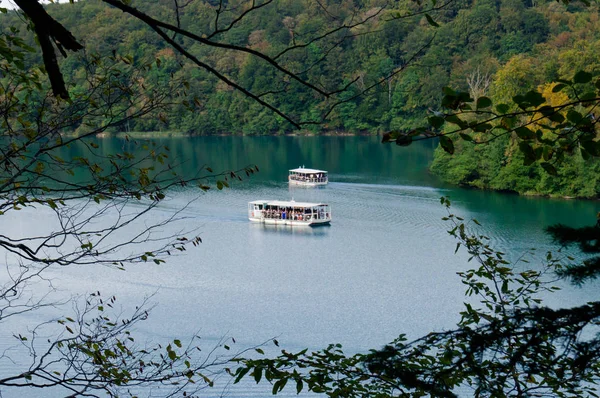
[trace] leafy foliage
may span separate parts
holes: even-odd
[[[559,35],[587,29],[581,27],[592,23],[593,13],[575,14],[551,1],[532,8],[514,0],[478,2],[396,2],[381,4],[375,1],[356,3],[321,2],[322,8],[309,1],[280,1],[256,2],[260,7],[235,20],[252,2],[237,0],[225,3],[196,1],[178,9],[169,1],[129,3],[153,18],[168,22],[224,45],[243,48],[244,52],[222,49],[182,36],[180,42],[191,54],[232,81],[288,115],[303,129],[313,133],[335,131],[375,133],[392,130],[407,131],[426,126],[423,122],[431,108],[442,100],[441,89],[449,85],[462,90],[476,89],[467,82],[477,70],[486,79],[499,80],[503,64],[531,53],[550,64]],[[85,44],[87,50],[107,55],[114,51],[135,61],[158,62],[165,69],[148,72],[165,80],[172,74],[188,82],[189,88],[163,120],[131,121],[130,128],[135,131],[182,131],[198,134],[268,134],[289,132],[298,128],[219,79],[207,70],[195,67],[146,25],[101,1],[86,1],[68,5],[51,5],[47,12],[62,23]],[[61,64],[61,70],[78,85],[81,65],[69,55]],[[285,77],[265,59],[249,52],[257,50],[321,91],[301,83],[290,76]],[[3,16],[7,26],[21,24],[14,14]],[[21,38],[30,46],[35,47],[32,35],[23,32]],[[483,97],[506,84],[482,90]],[[42,63],[37,53],[26,63]],[[554,77],[549,71],[541,80],[550,82]],[[518,43],[528,43],[522,49]]]
[[[599,95],[597,62],[589,59],[588,51],[599,43],[597,35],[588,36],[589,29],[596,17],[594,9],[576,13],[557,14],[550,6],[545,14],[550,22],[550,33],[555,35],[548,43],[534,47],[531,54],[515,55],[499,68],[489,83],[483,79],[470,79],[469,90],[457,91],[446,89],[439,108],[430,119],[426,137],[445,136],[442,149],[449,149],[448,138],[454,143],[451,157],[448,151],[437,151],[431,170],[446,180],[458,184],[528,194],[594,198],[598,196],[598,168],[597,107]],[[554,29],[557,23],[565,26],[567,31],[559,32]],[[568,48],[562,47],[563,39],[570,43]]]
[[[25,213],[23,225],[35,225],[40,214],[45,216],[43,228],[28,228],[23,231],[2,230],[0,246],[5,258],[0,288],[0,324],[7,328],[10,318],[36,313],[39,324],[28,324],[28,330],[15,331],[14,336],[20,348],[17,355],[7,351],[1,358],[12,363],[0,378],[0,386],[53,389],[53,393],[65,393],[71,396],[94,394],[125,395],[136,396],[137,389],[161,383],[165,394],[190,394],[212,383],[214,372],[223,371],[223,360],[199,354],[194,338],[185,349],[178,339],[163,345],[137,345],[131,330],[148,316],[148,308],[136,307],[130,317],[124,317],[113,309],[116,298],[103,299],[99,292],[83,299],[74,296],[67,303],[52,296],[53,287],[46,274],[55,267],[106,266],[125,269],[129,264],[151,262],[162,265],[167,257],[202,243],[191,227],[175,236],[163,232],[166,225],[184,220],[181,209],[161,218],[152,212],[164,200],[172,187],[195,185],[201,190],[228,187],[230,181],[257,172],[255,167],[216,173],[207,166],[198,169],[195,177],[185,179],[176,173],[181,161],[171,158],[169,148],[151,143],[127,139],[127,145],[115,151],[104,151],[97,143],[95,136],[132,121],[157,116],[172,104],[171,98],[185,89],[185,82],[175,79],[152,78],[152,73],[162,68],[153,63],[134,66],[128,58],[119,56],[81,58],[82,83],[75,86],[68,85],[69,101],[50,92],[41,69],[22,69],[21,61],[29,49],[13,32],[0,36],[0,44],[7,43],[0,64],[0,218]],[[72,314],[44,322],[42,308],[58,308]],[[78,134],[63,134],[66,128],[75,129]],[[63,156],[74,148],[75,156]],[[214,349],[227,350],[223,344]]]
[[[9,28],[0,35],[3,128],[6,132],[1,152],[0,207],[3,215],[26,207],[50,209],[62,226],[48,236],[25,238],[0,237],[0,246],[18,257],[20,275],[0,293],[5,310],[49,266],[106,263],[120,268],[131,262],[161,261],[163,257],[201,242],[199,237],[166,236],[154,250],[122,255],[118,248],[145,242],[164,224],[155,223],[114,245],[106,239],[162,202],[169,187],[194,183],[207,190],[209,180],[222,190],[239,172],[216,175],[207,167],[188,182],[173,174],[167,148],[141,145],[146,154],[140,158],[130,152],[102,155],[90,137],[111,131],[177,129],[265,134],[307,126],[314,132],[343,129],[355,132],[393,130],[382,139],[403,146],[422,138],[439,137],[441,149],[449,154],[479,148],[475,145],[492,142],[493,160],[481,153],[475,157],[486,167],[464,161],[453,175],[458,180],[477,180],[486,172],[511,169],[509,174],[519,176],[514,191],[540,177],[549,188],[555,182],[543,176],[555,177],[571,169],[562,167],[577,151],[582,159],[600,156],[595,129],[599,84],[594,82],[595,66],[578,53],[555,45],[564,61],[539,68],[527,53],[546,50],[564,38],[558,30],[562,18],[579,18],[549,2],[538,9],[513,1],[451,2],[424,7],[424,3],[393,3],[385,9],[375,2],[348,4],[299,2],[274,7],[274,2],[221,2],[195,2],[173,9],[164,2],[139,2],[140,11],[128,1],[106,0],[49,8],[78,36],[89,30],[89,48],[104,54],[87,62],[69,56],[59,67],[72,83],[57,92],[56,63],[43,58],[45,69],[24,67],[41,63],[32,52],[34,36]],[[535,395],[578,396],[595,394],[599,361],[598,339],[585,333],[599,322],[599,303],[559,311],[540,306],[539,292],[553,289],[543,278],[563,266],[550,252],[538,270],[521,270],[489,246],[487,237],[469,231],[470,225],[449,212],[450,232],[477,265],[460,274],[469,298],[455,330],[433,333],[409,343],[403,335],[381,350],[347,356],[337,344],[315,353],[283,351],[279,358],[233,359],[240,367],[232,373],[238,381],[247,376],[272,382],[276,394],[288,384],[333,396],[453,396],[458,389],[471,388],[477,396]],[[0,381],[4,385],[61,386],[79,395],[92,389],[120,395],[123,386],[163,382],[173,387],[172,394],[199,389],[193,383],[212,384],[204,372],[207,362],[192,364],[179,339],[150,350],[136,350],[128,328],[146,315],[140,311],[121,322],[104,315],[105,303],[94,295],[79,317],[60,318],[61,332],[42,359],[34,355],[28,369]],[[61,39],[47,33],[23,5],[45,57],[56,52],[48,38],[63,46]],[[86,227],[111,208],[127,218],[92,232]],[[81,142],[89,155],[62,160],[59,148]],[[129,201],[145,201],[140,213],[123,213]],[[48,72],[55,96],[46,95],[40,75]],[[569,32],[595,20],[590,14],[570,24]],[[559,82],[550,89],[536,87],[550,81]],[[28,312],[46,304],[29,302]],[[7,26],[21,22],[13,14]],[[26,335],[17,335],[20,342],[30,341]],[[525,46],[514,38],[527,37]],[[516,159],[529,169],[518,169]],[[428,125],[421,122],[429,110]],[[62,134],[70,127],[76,135]],[[441,110],[428,109],[441,102]]]
[[[565,225],[559,224],[548,227],[547,232],[554,238],[556,242],[564,246],[576,244],[582,253],[593,256],[586,259],[580,263],[572,262],[559,272],[562,277],[570,279],[575,284],[580,285],[587,281],[597,278],[600,274],[600,257],[596,254],[600,252],[600,227],[597,222],[596,226],[589,227],[573,228]]]
[[[506,259],[505,254],[489,247],[487,236],[470,231],[473,224],[479,224],[475,219],[468,223],[453,213],[449,212],[445,220],[452,224],[449,234],[457,239],[457,251],[463,246],[476,267],[458,273],[466,289],[466,300],[457,329],[444,332],[433,332],[409,343],[403,335],[383,348],[365,354],[345,355],[340,345],[332,345],[321,351],[291,353],[285,350],[277,358],[239,359],[240,365],[235,373],[236,382],[249,374],[259,383],[263,378],[273,384],[273,394],[281,391],[287,383],[293,383],[298,392],[306,389],[333,397],[358,397],[427,396],[452,397],[459,391],[471,390],[473,395],[485,397],[510,396],[594,396],[599,375],[600,355],[598,338],[593,332],[589,338],[583,337],[582,331],[594,328],[600,318],[600,307],[597,302],[574,308],[555,310],[543,306],[539,294],[544,291],[554,291],[552,276],[554,271],[562,269],[562,260],[547,252],[539,269],[526,269]],[[534,254],[526,253],[517,263],[525,262]],[[449,201],[442,197],[442,204],[449,206]]]

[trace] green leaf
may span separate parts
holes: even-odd
[[[504,114],[508,112],[510,108],[507,104],[498,104],[496,107],[497,112]]]
[[[425,17],[430,25],[435,27],[439,27],[440,25],[434,21],[432,17],[428,14],[425,14]]]
[[[501,126],[507,130],[512,130],[516,122],[516,118],[514,117],[503,117],[500,122]]]
[[[545,105],[536,110],[541,113],[545,116],[547,116],[553,114],[555,111],[553,107],[548,105]]]
[[[536,137],[534,132],[529,129],[529,128],[523,126],[515,129],[515,132],[518,137],[524,140],[531,140],[535,138]]]
[[[557,93],[559,92],[566,87],[567,87],[567,85],[563,83],[559,83],[554,86],[552,90],[553,93]]]
[[[526,165],[530,164],[537,159],[534,151],[530,144],[524,141],[520,141],[518,146],[519,146],[520,151],[522,152],[525,157],[525,161],[531,161],[528,163],[526,162]]]
[[[222,181],[218,180],[217,182],[217,186],[218,190],[222,190],[224,186]]]
[[[524,96],[522,95],[517,95],[512,98],[513,102],[514,102],[521,107],[521,105],[525,103],[526,101]]]
[[[429,124],[434,128],[439,129],[444,123],[444,118],[439,116],[433,116],[428,118]]]
[[[273,395],[274,395],[283,390],[288,380],[285,378],[283,378],[278,380],[274,383],[272,391]]]
[[[297,379],[296,382],[296,389],[298,395],[303,389],[303,381],[301,379]]]
[[[454,154],[455,148],[452,140],[446,136],[440,136],[440,144],[444,150],[445,151],[450,154]]]
[[[468,126],[468,124],[457,116],[458,115],[449,115],[446,117],[446,121],[453,124],[457,125],[461,128],[467,128]]]
[[[597,142],[590,140],[580,140],[580,146],[584,148],[586,152],[592,156],[598,156],[600,152],[598,151]]]
[[[469,142],[473,142],[475,140],[471,136],[465,133],[459,133],[460,137],[464,140]]]
[[[555,176],[557,175],[557,171],[555,167],[551,164],[547,162],[546,162],[539,163],[545,171],[549,174]]]
[[[234,381],[234,384],[236,384],[249,372],[250,368],[238,368],[236,372],[237,375]]]
[[[262,377],[262,375],[263,369],[259,367],[256,367],[253,373],[254,379],[257,382],[255,383],[259,383]]]
[[[546,102],[545,97],[544,99],[543,95],[536,91],[530,91],[525,94],[525,100],[532,106],[536,107]]]
[[[480,109],[487,108],[492,106],[492,101],[487,97],[481,97],[477,99],[476,108],[476,109]]]
[[[565,118],[561,113],[557,112],[548,116],[548,119],[553,122],[557,123],[561,123],[564,122]]]
[[[582,101],[586,101],[595,100],[597,97],[596,93],[592,91],[589,91],[585,93],[581,95],[580,95],[579,99]]]
[[[471,127],[473,131],[480,132],[486,132],[492,129],[493,127],[491,124],[487,123],[481,123],[477,124],[477,122],[475,125]]]
[[[412,143],[413,139],[412,136],[410,136],[402,134],[397,137],[395,143],[396,141],[396,145],[401,146],[408,146]]]
[[[578,112],[573,109],[569,109],[569,110],[567,113],[567,119],[571,122],[576,124],[580,122],[583,118],[583,116]]]
[[[573,81],[576,83],[582,84],[590,82],[592,79],[592,74],[589,73],[584,71],[580,71],[575,74]]]

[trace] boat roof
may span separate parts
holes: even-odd
[[[292,169],[288,170],[291,172],[304,173],[312,174],[310,173],[327,173],[327,171],[315,169],[300,167],[301,168]]]
[[[249,202],[251,204],[259,204],[276,206],[283,207],[304,207],[302,208],[311,207],[322,206],[328,204],[322,203],[300,202],[293,201],[265,200],[258,200]]]

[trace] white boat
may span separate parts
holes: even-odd
[[[289,170],[289,175],[288,179],[290,184],[296,185],[309,186],[317,186],[326,185],[328,182],[328,172],[323,170],[304,168],[303,166],[298,168]]]
[[[332,218],[329,204],[288,201],[266,200],[257,200],[248,203],[248,216],[250,221],[276,225],[307,226],[313,226],[329,224]]]

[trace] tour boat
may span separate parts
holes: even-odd
[[[328,176],[327,171],[314,169],[305,168],[303,166],[298,168],[289,170],[289,175],[288,179],[290,184],[296,185],[309,186],[317,186],[326,185],[328,182]]]
[[[248,203],[248,216],[250,221],[276,225],[307,226],[313,226],[329,224],[331,221],[331,210],[329,204],[290,201],[262,200],[257,200]]]

